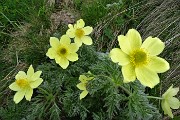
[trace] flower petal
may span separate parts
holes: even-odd
[[[78,51],[79,47],[76,43],[71,43],[69,46],[70,53],[73,53]]]
[[[89,77],[88,76],[87,81],[94,79],[94,77]]]
[[[137,67],[136,69],[135,67],[135,72],[138,80],[140,81],[142,85],[147,86],[151,88],[152,88],[159,83],[159,78],[156,72],[153,71],[145,67]]]
[[[75,30],[78,29],[77,26],[77,24],[73,24],[75,25],[73,26]]]
[[[78,86],[77,87],[81,90],[86,90],[86,84],[84,83],[80,83],[76,85]]]
[[[27,76],[32,76],[34,74],[34,70],[32,66],[31,64],[27,72]]]
[[[32,81],[36,81],[34,80],[39,79],[42,72],[43,71],[38,71],[36,72],[35,72],[31,78]]]
[[[13,82],[10,86],[9,84],[9,88],[14,91],[18,91],[22,89],[15,83],[17,82]]]
[[[68,67],[69,63],[70,62],[66,59],[68,58],[60,58],[60,57],[54,60],[56,60],[56,64],[57,63],[64,69],[66,69]]]
[[[78,54],[76,53],[70,53],[72,54],[68,54],[66,58],[70,61],[77,61],[78,59]]]
[[[81,38],[83,43],[87,45],[92,45],[93,42],[92,41],[91,37],[87,36],[84,36]]]
[[[151,36],[147,38],[143,43],[141,47],[142,48],[148,49],[147,50],[150,54],[151,56],[155,56],[160,54],[163,50],[165,46],[165,44],[158,38],[157,37],[153,38]]]
[[[68,29],[66,33],[70,38],[74,38],[75,36],[75,30],[73,28],[69,28],[71,29]]]
[[[87,77],[84,75],[80,75],[79,79],[82,83],[86,83],[90,80],[94,79],[94,77]]]
[[[153,56],[155,57],[151,57],[150,59],[150,62],[147,67],[153,71],[157,72],[158,73],[162,73],[167,71],[170,67],[169,68],[169,63],[165,60],[159,57]]]
[[[21,79],[26,79],[27,77],[26,73],[23,71],[19,71],[17,75],[15,77],[16,80]]]
[[[124,81],[122,82],[126,83],[135,81],[136,79],[135,69],[133,65],[130,63],[130,64],[123,66],[122,67],[122,72],[124,79]]]
[[[85,21],[84,23],[83,19],[79,19],[81,20],[78,20],[76,26],[77,24],[77,28],[83,28],[85,25]]]
[[[80,100],[84,98],[84,96],[85,98],[88,93],[87,89],[86,91],[85,89],[80,95]]]
[[[55,37],[50,37],[50,45],[54,48],[56,49],[56,47],[57,49],[60,44],[59,39]]]
[[[50,59],[54,59],[57,55],[56,50],[53,48],[49,48],[47,54],[46,52],[46,57],[47,55]]]
[[[82,44],[82,40],[80,38],[76,37],[75,37],[74,41],[77,45],[79,48]]]
[[[168,92],[168,96],[173,96],[177,95],[177,94],[179,90],[178,86],[177,88],[173,88]]]
[[[33,88],[37,88],[43,81],[43,79],[41,78],[39,78],[34,81],[30,82],[30,87]]]
[[[27,88],[26,91],[25,96],[26,100],[30,101],[33,93],[33,89],[31,88]]]
[[[164,114],[168,114],[172,119],[173,117],[172,110],[171,110],[169,105],[166,100],[162,100],[162,101],[161,105],[164,112]]]
[[[134,29],[130,29],[126,35],[128,37],[130,46],[131,48],[131,50],[140,48],[141,44],[142,44],[142,40],[140,35],[138,31]]]
[[[173,109],[178,109],[180,106],[180,102],[177,98],[173,97],[172,97],[168,99],[169,106]]]
[[[20,102],[24,97],[25,93],[25,90],[20,90],[22,91],[17,91],[16,94],[15,94],[13,99],[16,104]]]
[[[67,44],[65,45],[70,44],[71,41],[68,35],[63,35],[60,39],[60,43],[63,44]]]
[[[85,75],[81,75],[80,74],[79,79],[82,83],[87,83],[87,79],[88,79]]]
[[[134,29],[130,29],[125,37],[124,35],[119,35],[118,38],[119,43],[120,47],[124,53],[125,52],[126,54],[130,54],[133,50],[140,48],[141,44],[142,44],[142,40],[140,35],[139,32]]]
[[[93,28],[89,26],[85,26],[87,27],[82,28],[85,33],[85,35],[89,35],[93,30]]]
[[[177,88],[173,88],[173,86],[172,84],[169,88],[162,96],[163,97],[167,99],[167,98],[172,97],[176,95],[178,93],[179,89],[177,86]]]
[[[73,29],[73,25],[72,24],[68,24],[68,27],[71,29]]]
[[[122,51],[122,50],[118,48],[115,48],[110,51],[110,56],[113,62],[117,63],[118,61],[118,64],[122,66],[123,65],[127,65],[130,61],[129,60],[129,56],[123,52]]]

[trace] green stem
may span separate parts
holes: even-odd
[[[147,96],[147,98],[157,99],[162,100],[164,98],[152,96]]]

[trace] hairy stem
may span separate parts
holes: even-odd
[[[162,100],[164,98],[152,96],[147,96],[147,98],[155,99],[159,99]]]

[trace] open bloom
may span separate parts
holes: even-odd
[[[55,59],[56,63],[60,65],[63,69],[66,69],[68,67],[69,63],[69,61],[77,61],[78,59],[78,54],[75,52],[77,52],[79,48],[75,43],[71,43],[71,42],[70,38],[66,35],[64,35],[60,38],[60,42],[59,39],[55,37],[51,37],[50,40],[50,44],[52,47],[47,50],[49,51],[45,54],[51,59]]]
[[[81,94],[80,95],[80,100],[85,97],[88,93],[87,89],[86,88],[88,81],[93,79],[93,77],[87,77],[84,75],[80,75],[79,80],[82,82],[78,84],[77,83],[77,87],[81,90],[83,90]]]
[[[163,99],[161,103],[162,108],[164,112],[164,114],[168,114],[172,119],[173,117],[173,116],[171,108],[174,109],[178,109],[180,106],[180,101],[176,98],[172,96],[174,96],[178,93],[179,89],[180,88],[173,88],[173,84],[162,96]]]
[[[66,33],[70,38],[74,38],[74,42],[78,44],[80,47],[82,44],[83,43],[87,45],[91,45],[92,44],[92,40],[91,37],[87,36],[88,35],[92,32],[93,28],[89,26],[84,27],[85,25],[84,21],[81,19],[80,20],[79,19],[75,25],[74,23],[74,26],[71,24],[68,25],[69,28]]]
[[[16,80],[9,86],[10,89],[14,91],[17,91],[15,95],[14,96],[14,101],[16,104],[20,102],[24,97],[25,95],[26,100],[30,101],[33,93],[33,89],[38,87],[43,81],[43,80],[40,76],[42,72],[43,71],[38,71],[34,73],[34,69],[33,69],[32,65],[31,65],[28,70],[27,72],[27,76],[26,73],[23,71],[19,71],[17,75],[15,77]]]
[[[169,63],[165,60],[159,57],[157,57],[163,50],[165,46],[163,42],[158,38],[156,37],[154,38],[150,36],[142,43],[142,40],[140,34],[134,29],[130,29],[126,35],[127,36],[121,35],[119,35],[118,38],[119,45],[121,49],[117,48],[112,49],[110,52],[110,56],[113,62],[117,63],[122,66],[122,72],[124,79],[125,83],[134,81],[137,79],[136,78],[145,86],[152,88],[159,83],[159,78],[157,73],[162,73],[168,70],[169,68]]]

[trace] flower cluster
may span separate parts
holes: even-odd
[[[134,29],[130,29],[125,36],[121,35],[118,36],[118,40],[120,48],[115,48],[111,50],[109,55],[111,59],[114,63],[118,63],[118,65],[122,66],[122,74],[124,79],[124,83],[134,82],[136,78],[140,81],[142,85],[152,88],[157,85],[160,81],[158,73],[162,73],[167,71],[170,67],[168,62],[164,59],[157,56],[163,51],[165,46],[163,42],[159,38],[155,37],[147,37],[143,43],[139,32]],[[93,32],[93,28],[89,26],[85,26],[84,20],[80,19],[74,25],[70,24],[68,25],[69,29],[67,30],[66,34],[59,39],[55,37],[50,37],[50,46],[51,46],[48,50],[46,54],[50,59],[55,59],[55,62],[60,65],[65,70],[69,65],[69,61],[73,62],[78,60],[78,56],[77,52],[83,43],[86,45],[92,45],[92,40],[89,35]],[[12,91],[17,91],[14,97],[14,102],[19,103],[25,96],[26,100],[30,101],[33,94],[33,89],[38,87],[44,80],[40,77],[42,71],[35,72],[31,64],[26,74],[24,71],[19,71],[15,78],[16,80],[9,87]],[[172,85],[162,96],[162,103],[161,101],[162,108],[165,114],[168,114],[173,119],[173,115],[171,109],[179,109],[180,103],[178,99],[174,97],[180,89],[178,88],[172,88]],[[80,82],[76,85],[78,89],[82,90],[82,93],[80,95],[80,100],[86,97],[88,93],[87,86],[89,81],[94,79],[94,77],[81,75],[79,77]],[[74,42],[70,41],[72,37]]]
[[[83,43],[87,45],[91,45],[92,44],[92,40],[88,35],[92,32],[93,28],[89,26],[84,27],[85,25],[84,21],[81,19],[77,21],[77,22],[74,26],[70,24],[68,25],[70,29],[68,30],[67,30],[66,34],[61,37],[60,40],[58,38],[54,37],[50,37],[50,42],[51,48],[49,48],[46,54],[50,59],[55,59],[56,63],[60,65],[63,69],[66,69],[69,65],[69,61],[71,61],[73,62],[78,60],[78,54],[76,53],[81,45]],[[34,69],[33,69],[32,65],[28,68],[27,75],[26,74],[26,73],[22,71],[19,71],[15,78],[16,79],[9,87],[11,90],[16,91],[17,91],[15,95],[14,96],[14,101],[15,103],[19,103],[24,97],[25,95],[26,100],[30,101],[33,93],[33,89],[38,87],[43,81],[43,80],[40,76],[42,72],[43,71],[38,71],[34,73]],[[88,94],[84,94],[88,92],[86,91],[84,91],[82,95],[79,95],[84,97]],[[71,39],[69,38],[74,38],[74,42],[76,43],[71,43]],[[85,82],[82,83],[85,85]]]
[[[64,35],[60,38],[60,42],[58,39],[59,38],[51,37],[50,39],[50,43],[51,47],[46,54],[50,59],[55,59],[56,63],[60,65],[63,69],[66,69],[68,67],[69,63],[69,61],[73,61],[73,62],[78,60],[78,54],[75,52],[77,52],[79,48],[82,44],[83,43],[87,45],[91,45],[92,44],[92,40],[91,37],[87,36],[88,35],[92,32],[93,28],[89,26],[84,27],[85,25],[84,21],[81,18],[80,21],[79,19],[75,25],[74,23],[74,26],[71,24],[68,25],[69,29],[67,30],[66,35]],[[74,42],[76,43],[71,43],[71,39],[69,38],[74,38]]]

